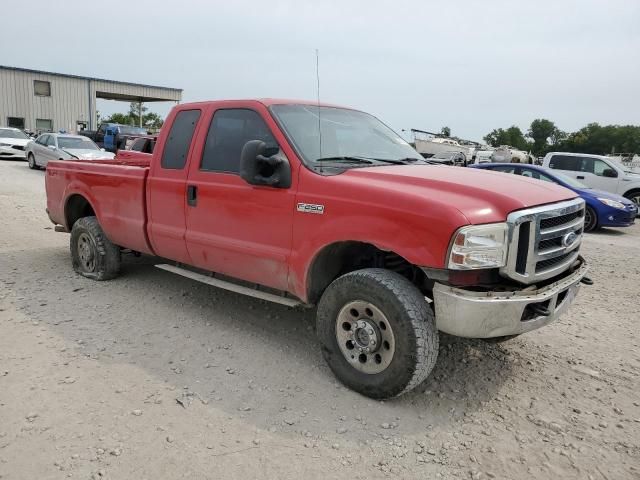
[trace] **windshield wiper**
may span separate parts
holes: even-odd
[[[325,157],[314,160],[317,162],[338,162],[357,163],[361,163],[370,164],[374,163],[370,159],[361,157],[351,156],[337,156],[333,157]]]
[[[62,149],[64,152],[76,159],[78,159],[80,158],[75,155],[64,149]]]

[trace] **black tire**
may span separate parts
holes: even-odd
[[[382,399],[397,396],[412,390],[426,379],[435,365],[438,354],[439,337],[433,312],[425,300],[424,295],[407,279],[396,273],[381,269],[363,269],[343,275],[330,284],[323,294],[318,306],[317,319],[317,330],[324,358],[337,378],[348,387],[366,396],[376,399]],[[386,368],[378,373],[365,373],[350,364],[338,343],[338,316],[354,301],[368,303],[382,313],[394,338],[393,353]],[[383,342],[378,342],[381,350]],[[376,363],[379,355],[375,353]]]
[[[29,168],[35,170],[39,170],[39,166],[36,164],[34,155],[32,154],[34,153],[29,153],[27,159]]]
[[[635,189],[637,190],[632,190],[624,194],[624,197],[634,202],[638,208],[639,210],[638,216],[639,214],[640,216],[640,189]]]
[[[107,280],[114,278],[119,274],[121,262],[121,255],[119,247],[115,245],[106,237],[95,216],[81,218],[75,222],[71,230],[70,245],[73,269],[78,273],[88,278],[100,281]]]
[[[596,230],[598,227],[598,219],[597,214],[593,208],[587,206],[585,211],[585,215],[584,232],[590,232]]]

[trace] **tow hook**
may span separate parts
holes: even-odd
[[[589,277],[585,277],[587,276],[583,277],[582,276],[581,283],[582,283],[589,286],[594,284],[594,281]]]

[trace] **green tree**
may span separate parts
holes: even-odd
[[[141,116],[143,120],[144,120],[144,117],[148,110],[148,108],[141,102],[131,102],[129,109],[129,116],[133,121],[133,125],[141,125]],[[144,125],[144,121],[142,122]]]
[[[545,119],[536,119],[533,120],[527,133],[527,136],[533,140],[532,149],[535,155],[542,155],[546,153],[549,147],[550,142],[555,145],[560,141],[562,137],[567,135],[558,129],[552,121]]]
[[[515,148],[526,151],[530,149],[530,145],[527,141],[522,131],[519,127],[513,125],[506,130],[502,128],[495,129],[488,134],[483,138],[488,144],[494,147],[498,147],[503,145],[507,145]]]
[[[451,135],[451,129],[447,126],[443,126],[441,130],[441,134],[445,137],[450,137]]]
[[[131,117],[127,114],[119,113],[114,113],[109,117],[104,119],[105,122],[110,123],[116,123],[125,125],[129,125],[133,122],[132,121]]]
[[[148,113],[143,115],[143,126],[144,126],[150,129],[157,129],[161,128],[163,124],[163,120],[157,113],[153,112]]]

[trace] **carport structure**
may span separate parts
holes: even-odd
[[[96,99],[102,99],[142,103],[155,102],[174,102],[179,103],[182,99],[182,89],[127,82],[14,67],[0,66],[0,126],[11,126],[24,129],[56,131],[62,129],[70,131],[84,129],[97,129]]]

